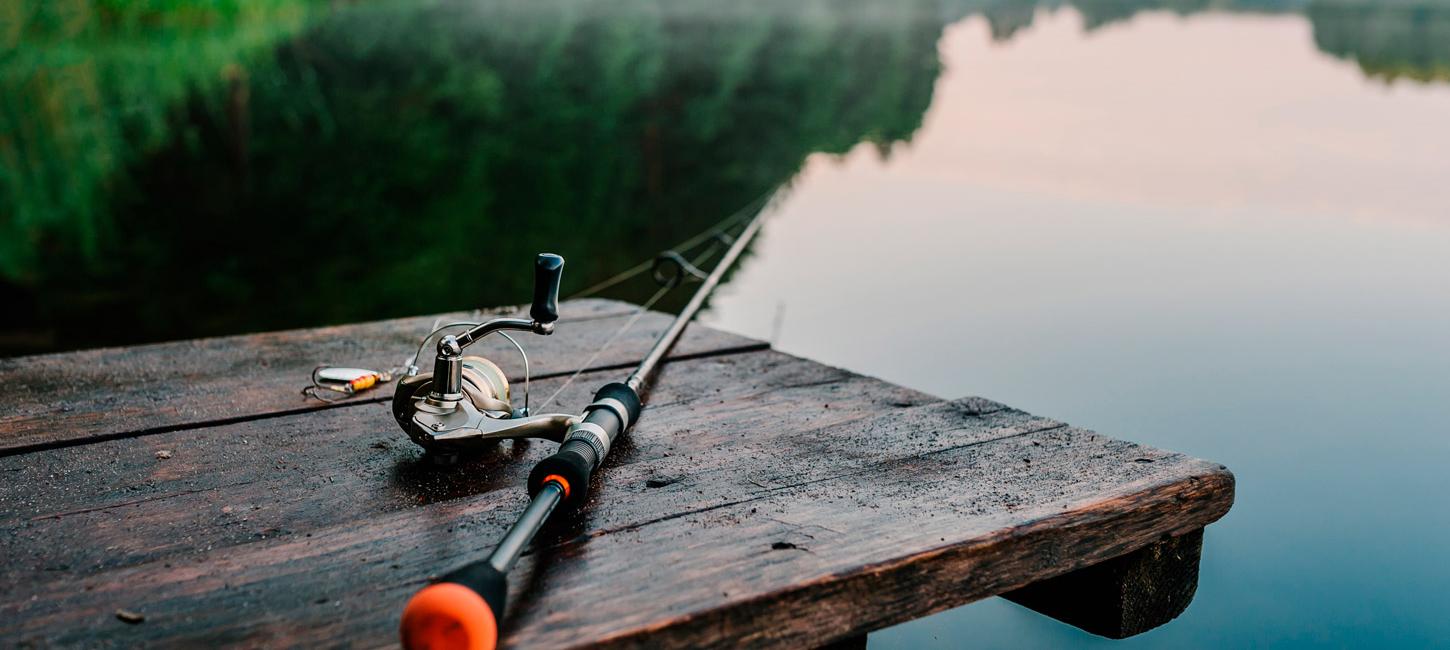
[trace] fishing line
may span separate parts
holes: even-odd
[[[546,407],[607,349],[627,331],[670,290],[687,281],[703,281],[707,275],[697,267],[723,246],[728,246],[734,242],[726,233],[745,218],[757,216],[775,195],[775,189],[763,193],[726,217],[650,260],[645,261],[570,296],[574,298],[590,296],[651,270],[655,280],[662,288],[634,312],[628,321],[607,340],[540,408]],[[439,325],[442,319],[438,319],[422,339],[416,351],[399,366],[380,371],[368,369],[322,365],[313,369],[310,384],[301,391],[303,395],[329,403],[344,401],[359,393],[398,377],[413,378],[419,374],[418,361],[435,337],[451,329],[480,327],[482,321],[460,321]],[[522,414],[529,414],[530,372],[528,356],[521,344],[506,333],[499,331],[518,351],[524,363],[524,404]],[[711,245],[693,261],[687,261],[676,251],[687,252],[708,241]],[[481,334],[480,339],[493,332]],[[672,267],[670,274],[664,271]]]
[[[462,356],[466,347],[491,332],[505,330],[551,335],[559,318],[557,298],[564,258],[547,252],[536,257],[534,300],[526,318],[497,318],[460,333],[439,338],[433,372],[403,379],[394,395],[392,414],[409,438],[445,462],[465,452],[484,450],[502,440],[539,439],[560,444],[556,452],[536,463],[527,480],[530,502],[500,539],[486,559],[475,560],[444,575],[415,594],[405,606],[399,628],[403,647],[412,650],[447,647],[492,650],[499,640],[508,598],[508,573],[559,507],[578,507],[589,502],[591,477],[602,467],[617,438],[626,433],[641,416],[651,382],[692,319],[762,228],[765,212],[757,211],[734,238],[725,236],[722,228],[714,233],[715,243],[698,258],[702,261],[724,244],[729,246],[707,275],[676,252],[667,251],[636,273],[652,268],[660,288],[545,403],[549,404],[664,295],[686,282],[699,281],[687,302],[659,335],[643,358],[624,381],[605,384],[596,391],[591,402],[574,414],[505,415],[504,390],[479,395],[482,388],[494,388],[483,370],[499,371],[483,358]]]
[[[649,300],[637,308],[626,323],[615,331],[607,341],[602,345],[582,364],[566,380],[541,406],[541,410],[545,409],[587,369],[591,368],[600,355],[628,330],[660,299],[672,290],[671,286],[661,287]]]
[[[668,249],[676,251],[687,251],[737,225],[739,221],[753,215],[755,211],[764,207],[775,194],[775,190],[770,190],[760,195],[731,214],[693,236]],[[568,296],[566,300],[591,296],[625,281],[653,268],[656,258],[649,258],[607,279]]]
[[[635,310],[628,321],[614,332],[607,341],[596,350],[539,408],[544,410],[587,369],[591,368],[596,360],[643,316],[658,301],[688,278],[699,279],[681,264],[679,274],[674,276],[664,276],[656,271],[654,279],[661,287],[644,303]],[[710,247],[688,264],[692,269],[707,260],[723,245],[728,245],[732,241],[722,238],[723,232],[703,233],[716,236]],[[650,268],[658,271],[661,258],[665,259],[674,251],[666,251],[651,261]],[[697,236],[697,240],[692,246],[704,241]]]

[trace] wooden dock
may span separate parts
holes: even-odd
[[[1127,637],[1172,620],[1193,598],[1203,527],[1226,514],[1233,501],[1234,476],[1219,464],[1114,439],[978,397],[950,401],[771,350],[767,344],[694,324],[676,348],[640,421],[598,474],[590,503],[541,535],[516,570],[502,642],[509,647],[803,647],[855,643],[868,632],[997,594],[1106,637]],[[552,443],[503,443],[492,453],[445,467],[428,463],[387,411],[391,385],[339,404],[323,404],[298,394],[315,364],[395,367],[435,320],[432,316],[375,323],[0,360],[0,540],[6,559],[0,584],[0,644],[7,646],[233,645],[322,647],[395,645],[402,604],[433,575],[485,555],[527,500],[523,487],[530,466],[552,451]],[[555,336],[531,339],[535,400],[552,393],[635,309],[621,302],[586,300],[565,303]],[[650,312],[561,395],[556,410],[572,412],[588,402],[590,389],[626,373],[670,318]],[[509,349],[486,341],[469,350],[510,364]]]

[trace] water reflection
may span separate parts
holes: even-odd
[[[1315,43],[1321,50],[1357,62],[1366,75],[1389,80],[1404,78],[1426,82],[1450,82],[1450,3],[1366,3],[1329,0],[1310,3],[1306,12],[1314,27]]]
[[[940,44],[944,70],[921,130],[886,163],[869,153],[812,159],[768,223],[754,257],[723,291],[706,319],[729,330],[775,338],[778,348],[944,396],[981,395],[1114,435],[1223,462],[1238,475],[1238,501],[1227,517],[1207,529],[1197,600],[1177,621],[1129,641],[1100,640],[995,598],[875,634],[872,648],[1037,648],[1446,647],[1450,634],[1443,593],[1450,565],[1424,561],[1450,547],[1449,473],[1450,317],[1450,183],[1450,84],[1366,79],[1355,66],[1316,50],[1313,24],[1299,15],[1139,14],[1131,22],[1083,33],[1084,17],[1070,9],[1038,12],[1031,27],[1002,44],[980,15],[949,27]],[[890,330],[863,316],[909,316],[909,324]]]
[[[926,7],[864,1],[715,6],[711,3],[633,2],[607,6],[566,3],[389,3],[306,10],[288,2],[205,12],[190,33],[184,17],[153,26],[152,13],[116,16],[116,9],[63,13],[39,2],[10,41],[18,59],[7,62],[6,202],[20,208],[7,219],[3,270],[11,300],[25,308],[8,312],[12,351],[72,345],[58,340],[97,315],[125,313],[88,345],[373,318],[516,301],[526,294],[530,254],[551,249],[572,259],[568,283],[578,288],[622,268],[787,182],[811,152],[844,152],[865,140],[885,151],[914,132],[931,98],[942,21]],[[189,37],[162,48],[172,29]]]
[[[1450,201],[1447,3],[1159,1],[709,2],[315,4],[284,0],[210,3],[211,11],[174,13],[30,0],[0,4],[0,320],[9,353],[78,345],[56,338],[99,318],[106,341],[125,342],[433,311],[520,299],[529,254],[545,247],[571,256],[569,283],[580,288],[784,183],[792,192],[707,317],[728,329],[778,340],[779,348],[946,396],[984,394],[1049,416],[1226,463],[1240,476],[1237,507],[1209,530],[1198,600],[1177,622],[1116,647],[1176,647],[1444,645],[1450,631],[1441,603],[1450,574],[1432,559],[1450,545],[1446,508],[1450,366],[1446,209]],[[1036,647],[1100,642],[996,599],[872,636],[873,646]],[[884,333],[862,308],[924,326]]]
[[[1450,3],[1436,0],[1425,2],[1379,2],[1356,0],[962,0],[962,15],[981,14],[989,23],[993,39],[1005,42],[1033,24],[1044,10],[1054,11],[1070,6],[1081,16],[1084,30],[1090,32],[1128,20],[1144,12],[1169,12],[1183,17],[1206,13],[1228,13],[1257,15],[1304,14],[1313,28],[1315,45],[1322,51],[1357,63],[1367,76],[1391,80],[1402,78],[1426,82],[1450,80]]]
[[[731,4],[641,1],[605,4],[440,2],[325,4],[285,0],[224,2],[191,9],[29,0],[0,7],[0,202],[0,298],[12,306],[0,322],[0,354],[75,347],[67,338],[99,315],[125,313],[88,346],[363,319],[514,301],[522,294],[527,253],[547,247],[570,256],[572,285],[580,288],[790,180],[810,152],[844,152],[862,140],[876,143],[883,156],[919,126],[940,68],[934,48],[944,26],[965,16],[982,15],[997,40],[1012,39],[1046,11],[1074,7],[1088,32],[1149,12],[1304,13],[1322,50],[1358,62],[1368,76],[1445,81],[1450,63],[1450,9],[1440,6],[1289,0],[968,0],[942,3],[863,0]]]

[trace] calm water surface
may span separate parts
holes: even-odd
[[[884,159],[871,149],[812,158],[768,226],[753,258],[715,302],[711,323],[775,340],[779,348],[948,397],[980,395],[1123,437],[1224,462],[1238,477],[1237,503],[1227,517],[1207,530],[1198,596],[1178,621],[1126,642],[1103,641],[995,598],[873,635],[871,647],[1028,647],[1078,643],[1120,647],[1423,646],[1450,644],[1450,564],[1438,559],[1450,545],[1450,245],[1450,85],[1368,79],[1355,65],[1317,51],[1311,26],[1302,16],[1141,14],[1129,21],[1085,34],[1078,11],[1044,13],[1007,43],[993,42],[987,22],[973,17],[948,27],[940,44],[944,69],[920,132]]]
[[[1237,506],[1207,532],[1198,598],[1178,621],[1126,642],[1103,641],[995,598],[872,635],[871,647],[1033,647],[1078,644],[1127,647],[1449,645],[1450,542],[1450,241],[1450,4],[1407,2],[990,2],[611,3],[312,3],[260,0],[199,18],[84,10],[85,3],[16,3],[0,14],[0,299],[0,350],[12,354],[378,318],[519,301],[527,292],[529,255],[550,248],[570,258],[569,291],[599,280],[780,186],[765,233],[704,316],[713,325],[773,340],[778,348],[947,397],[980,395],[1121,437],[1219,460],[1239,477]],[[649,288],[627,284],[610,295],[638,300]]]

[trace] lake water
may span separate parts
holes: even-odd
[[[1032,25],[1005,42],[993,41],[987,21],[973,17],[947,27],[939,44],[944,68],[920,131],[884,159],[867,146],[843,158],[816,156],[806,165],[745,266],[716,301],[709,322],[776,341],[779,348],[945,396],[981,395],[1119,436],[1224,462],[1238,476],[1238,502],[1226,518],[1208,529],[1196,602],[1176,622],[1126,642],[1104,641],[996,599],[875,634],[870,647],[1038,647],[1081,642],[1117,647],[1420,646],[1450,644],[1450,564],[1440,558],[1450,546],[1450,135],[1450,84],[1369,79],[1357,66],[1316,49],[1315,28],[1302,15],[1178,15],[1153,11],[1085,33],[1079,11],[1038,12]]]
[[[1236,507],[1206,533],[1199,595],[1178,621],[1128,641],[1104,641],[995,598],[871,635],[871,648],[1099,646],[1134,647],[1449,645],[1450,411],[1450,3],[1269,0],[1258,2],[1020,1],[570,4],[380,3],[333,6],[262,0],[203,18],[114,14],[25,2],[0,11],[0,171],[0,300],[0,349],[12,354],[386,317],[521,301],[527,294],[529,255],[550,248],[569,258],[568,293],[600,280],[779,187],[764,234],[710,305],[705,322],[774,341],[780,349],[947,397],[979,395],[1118,436],[1223,462],[1239,477]],[[606,294],[638,301],[650,289],[629,283]]]

